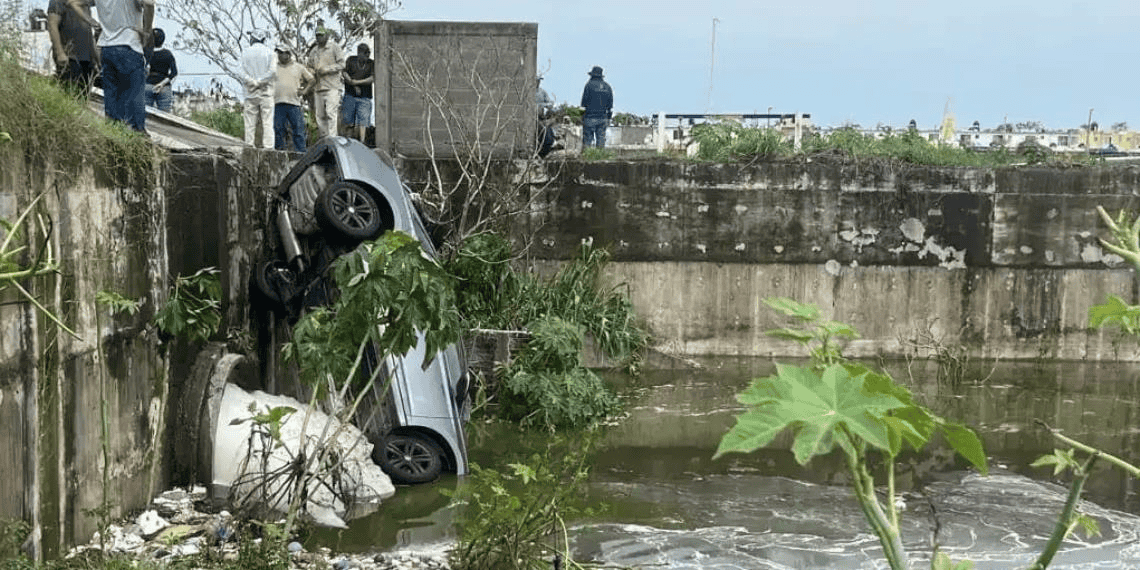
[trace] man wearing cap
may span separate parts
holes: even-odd
[[[163,47],[165,39],[165,32],[160,28],[154,28],[153,35],[153,49],[147,56],[148,71],[144,95],[146,105],[167,112],[171,112],[173,105],[173,93],[171,84],[178,74],[176,59],[170,50]]]
[[[256,29],[248,33],[250,43],[249,47],[243,51],[241,59],[244,94],[243,106],[244,138],[246,143],[261,148],[275,148],[271,142],[274,130],[274,96],[272,87],[274,75],[274,52],[265,43],[269,34],[264,30]],[[260,125],[261,137],[257,140],[256,131]]]
[[[102,71],[102,83],[104,94],[104,112],[108,119],[124,122],[134,130],[145,133],[145,112],[143,95],[146,75],[144,47],[151,43],[155,6],[155,0],[96,0],[96,6],[100,21],[96,21],[88,14],[79,14],[92,28],[98,38],[97,45],[101,49]]]
[[[303,153],[306,149],[306,131],[303,111],[301,105],[304,93],[314,82],[314,75],[303,65],[293,60],[292,50],[286,45],[278,45],[276,51],[278,56],[274,83],[274,117],[275,149],[288,151],[287,136],[291,132],[292,146],[295,151]]]
[[[360,43],[357,48],[357,54],[348,58],[342,75],[345,91],[341,106],[343,115],[343,123],[350,136],[355,136],[359,141],[364,141],[367,127],[371,125],[372,103],[372,88],[374,69],[374,62],[370,57],[370,49],[367,43]]]
[[[335,134],[339,115],[341,80],[341,73],[345,66],[345,56],[339,45],[334,42],[329,42],[329,30],[320,26],[315,33],[316,43],[308,51],[308,65],[313,71],[316,80],[314,95],[314,106],[315,120],[321,137]]]
[[[606,129],[612,116],[613,96],[612,88],[603,78],[603,69],[598,66],[594,66],[589,73],[590,78],[585,85],[580,105],[585,109],[582,118],[582,141],[583,149],[589,146],[604,148],[605,144]]]

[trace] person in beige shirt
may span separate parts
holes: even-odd
[[[274,82],[274,116],[275,150],[288,150],[286,145],[287,135],[291,133],[293,150],[303,153],[306,149],[306,131],[302,103],[304,95],[314,85],[315,77],[305,66],[293,60],[293,52],[287,45],[278,45],[275,50],[278,56]]]
[[[314,88],[314,113],[319,133],[322,137],[335,134],[340,110],[341,92],[341,72],[345,69],[346,58],[340,46],[334,42],[329,41],[329,31],[323,27],[319,27],[315,35],[316,43],[309,49],[307,63],[316,77],[316,84]]]

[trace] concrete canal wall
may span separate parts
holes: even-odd
[[[180,431],[171,418],[183,417],[190,372],[201,346],[161,338],[151,321],[156,311],[167,300],[174,277],[212,266],[222,269],[224,328],[236,344],[251,344],[247,297],[250,259],[258,255],[267,216],[267,194],[286,159],[283,153],[248,151],[243,155],[208,153],[155,154],[153,171],[139,175],[97,170],[88,165],[42,164],[11,150],[0,153],[0,219],[14,223],[26,209],[32,210],[5,251],[27,248],[0,265],[0,274],[31,265],[36,257],[54,262],[57,270],[47,275],[0,282],[0,481],[0,519],[21,519],[34,525],[29,548],[48,557],[92,536],[101,521],[93,512],[105,504],[112,518],[141,508],[172,479],[186,478],[173,470],[167,434]],[[141,302],[137,314],[115,313],[95,300],[100,291],[111,291]],[[35,303],[53,312],[75,335],[55,325]],[[36,303],[20,293],[15,284],[26,289]],[[11,235],[0,227],[0,244]]]
[[[842,163],[826,159],[735,165],[642,161],[616,161],[566,165],[542,198],[527,226],[535,235],[533,255],[544,260],[565,260],[583,240],[611,248],[614,262],[609,271],[614,281],[627,283],[635,304],[661,350],[678,354],[787,356],[804,354],[797,346],[767,337],[764,331],[784,325],[760,300],[777,295],[817,304],[827,317],[853,324],[863,335],[845,351],[851,356],[900,355],[914,349],[908,340],[924,336],[950,346],[963,344],[990,358],[1140,359],[1135,341],[1087,328],[1088,308],[1112,293],[1135,303],[1136,291],[1130,267],[1101,248],[1096,237],[1108,235],[1094,208],[1102,204],[1109,212],[1140,207],[1140,169],[1133,167],[965,169]]]
[[[902,354],[908,338],[924,331],[948,345],[965,343],[986,356],[1107,360],[1140,358],[1133,341],[1086,328],[1087,308],[1112,293],[1133,301],[1138,296],[1131,271],[1095,242],[1102,229],[1094,207],[1137,209],[1140,169],[1118,168],[973,170],[839,165],[817,160],[741,166],[649,161],[548,164],[550,177],[533,212],[515,225],[536,237],[531,251],[546,268],[572,255],[583,240],[610,247],[615,257],[608,277],[626,284],[658,347],[675,354],[801,355],[799,348],[773,341],[762,332],[779,324],[760,299],[781,295],[817,304],[829,317],[854,324],[864,335],[847,352],[854,355]],[[30,521],[36,551],[50,555],[89,538],[100,522],[90,511],[106,504],[112,517],[138,509],[168,483],[203,480],[194,462],[201,442],[185,427],[199,416],[203,382],[191,371],[219,366],[225,352],[248,354],[253,367],[274,368],[271,342],[274,319],[249,304],[250,268],[274,246],[267,232],[270,194],[289,163],[287,154],[250,150],[158,154],[146,181],[90,167],[40,164],[11,149],[0,154],[0,218],[11,222],[32,207],[13,245],[28,248],[11,260],[23,266],[42,253],[59,266],[57,272],[16,281],[77,335],[69,336],[9,282],[0,292],[0,423],[0,518]],[[221,269],[223,331],[210,347],[161,338],[151,321],[167,298],[174,278],[205,267]],[[141,303],[137,314],[114,314],[95,297],[110,290]]]

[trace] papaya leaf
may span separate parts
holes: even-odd
[[[741,394],[739,400],[754,407],[738,417],[736,425],[723,437],[715,457],[730,452],[750,452],[768,443],[777,434],[788,428],[794,432],[793,449],[797,462],[804,465],[816,456],[830,452],[836,444],[835,431],[841,428],[876,448],[889,452],[892,448],[889,434],[890,426],[883,420],[890,411],[904,407],[904,403],[887,394],[871,392],[864,388],[865,375],[852,376],[842,365],[831,365],[819,373],[811,369],[778,364],[776,375],[758,382]]]
[[[771,308],[787,316],[793,317],[803,321],[814,321],[819,319],[819,310],[815,305],[802,303],[786,297],[774,297],[772,298],[766,298],[762,301]]]
[[[1052,454],[1042,456],[1032,463],[1030,467],[1040,467],[1053,466],[1055,477],[1067,469],[1071,469],[1075,470],[1080,468],[1080,464],[1075,458],[1073,449],[1062,450],[1060,449],[1054,449]]]
[[[830,335],[843,337],[851,339],[859,338],[860,336],[854,328],[845,323],[834,321],[827,321],[819,325],[821,329]]]
[[[1109,295],[1105,303],[1101,305],[1096,305],[1089,308],[1089,323],[1091,327],[1098,328],[1107,325],[1116,324],[1130,334],[1135,334],[1140,323],[1140,306],[1129,305],[1115,295]]]
[[[982,443],[976,434],[970,429],[963,425],[939,420],[937,424],[950,445],[957,453],[969,461],[983,475],[988,475],[988,464]]]

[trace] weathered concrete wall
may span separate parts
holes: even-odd
[[[16,281],[41,304],[58,316],[75,336],[54,325],[11,281],[0,284],[0,398],[5,426],[0,442],[5,460],[0,466],[0,476],[6,483],[0,494],[0,518],[20,518],[35,523],[39,550],[50,554],[91,535],[99,521],[83,512],[107,503],[117,513],[141,506],[161,481],[161,448],[166,397],[166,361],[153,330],[146,325],[166,293],[165,212],[162,186],[82,166],[29,163],[21,153],[0,153],[0,218],[13,221],[40,196],[32,217],[22,224],[15,245],[28,247],[17,260],[23,266],[39,254],[59,264],[57,273]],[[138,315],[115,315],[96,303],[96,293],[107,289],[144,302]]]
[[[224,316],[221,336],[238,350],[251,350],[255,342],[248,293],[251,261],[261,257],[271,191],[286,165],[287,154],[249,150],[240,155],[212,152],[157,155],[152,181],[134,180],[86,166],[28,164],[22,153],[0,153],[0,219],[13,221],[42,193],[33,217],[23,224],[16,245],[28,247],[17,261],[24,265],[47,243],[45,254],[58,263],[58,273],[17,281],[78,335],[75,339],[49,320],[9,283],[0,282],[0,451],[0,519],[17,518],[31,522],[37,530],[35,548],[47,557],[91,536],[100,521],[85,512],[107,504],[113,517],[142,507],[171,480],[195,480],[194,466],[177,462],[164,442],[182,445],[183,422],[194,415],[190,395],[200,391],[190,373],[203,347],[182,340],[162,341],[151,323],[156,310],[166,301],[173,278],[210,266],[221,268]],[[113,315],[95,299],[105,289],[142,302],[138,315]]]
[[[1133,167],[1061,169],[1028,168],[986,169],[853,166],[818,160],[745,166],[663,162],[595,162],[566,166],[529,225],[535,233],[534,253],[538,258],[565,259],[583,239],[611,247],[613,279],[628,283],[636,306],[662,349],[683,354],[799,355],[797,347],[768,338],[763,332],[782,324],[760,300],[777,295],[818,304],[828,317],[854,324],[864,337],[848,347],[850,355],[901,354],[917,331],[928,331],[947,345],[968,344],[984,355],[1007,358],[1140,359],[1135,342],[1119,342],[1116,334],[1087,329],[1087,309],[1111,293],[1130,299],[1137,297],[1131,270],[1118,258],[1103,251],[1095,238],[1105,232],[1094,208],[1139,208],[1140,169]]]

